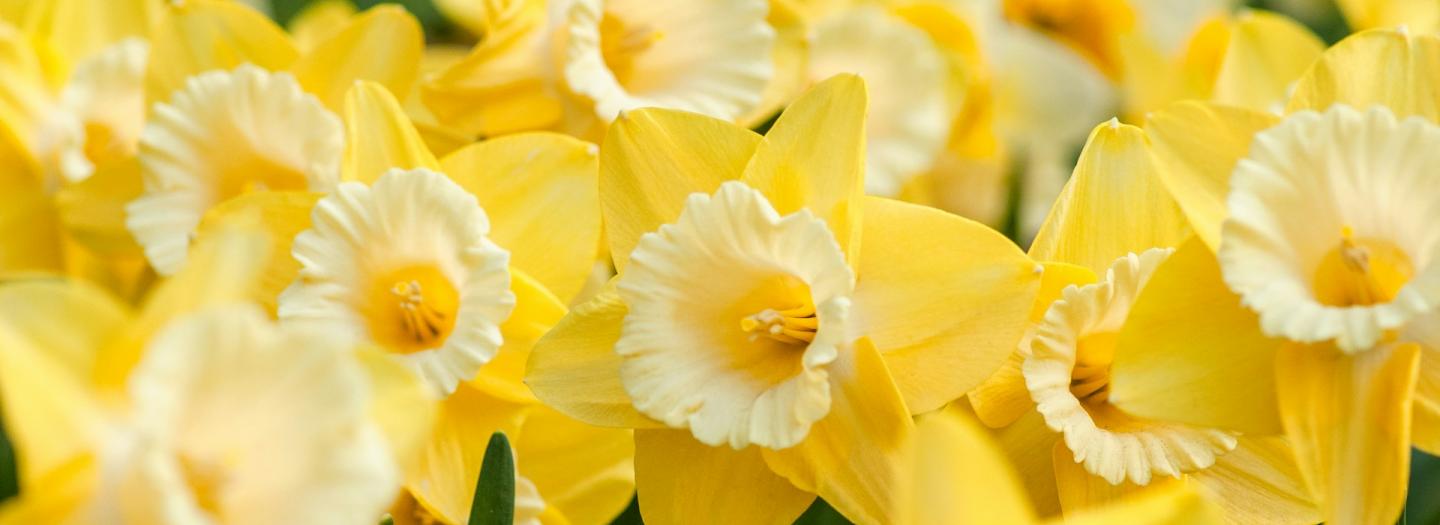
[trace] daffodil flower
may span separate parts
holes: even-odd
[[[636,428],[636,485],[647,522],[789,523],[820,495],[855,522],[893,522],[898,512],[891,483],[897,480],[899,451],[912,429],[910,414],[933,410],[958,397],[999,366],[1018,337],[1038,283],[1038,268],[1008,240],[979,224],[932,209],[863,195],[865,90],[857,76],[841,75],[818,85],[791,105],[765,137],[702,115],[658,109],[633,111],[616,121],[601,150],[601,198],[610,250],[620,274],[601,294],[570,312],[532,351],[526,381],[541,400],[563,412],[596,425]]]
[[[140,138],[139,153],[143,191],[126,206],[125,222],[158,274],[171,275],[184,265],[190,241],[206,211],[230,199],[255,191],[330,191],[337,185],[346,136],[338,115],[347,91],[356,80],[374,81],[395,93],[408,93],[416,81],[423,44],[420,28],[414,18],[398,7],[380,7],[361,13],[302,55],[287,35],[261,14],[243,5],[216,0],[195,0],[167,5],[154,31],[146,91],[155,104]]]
[[[521,521],[549,514],[602,522],[624,507],[632,488],[628,431],[595,428],[545,412],[520,381],[530,345],[565,314],[565,302],[579,292],[589,276],[601,234],[595,146],[553,133],[517,134],[470,145],[436,160],[392,93],[377,83],[360,81],[346,95],[343,120],[348,140],[339,163],[342,181],[331,194],[269,191],[238,197],[210,211],[199,228],[201,240],[231,224],[263,226],[276,254],[262,265],[262,281],[254,292],[286,324],[328,328],[377,346],[420,376],[437,411],[434,429],[419,436],[421,451],[406,461],[406,495],[393,510],[401,522],[412,519],[463,523],[469,512],[488,436],[500,430],[517,439],[519,487],[529,490]],[[529,429],[543,435],[550,428],[605,443],[623,443],[588,454],[537,438],[540,453],[520,444]],[[585,466],[556,467],[561,452],[586,456]],[[583,488],[566,485],[577,478],[591,480]]]
[[[584,138],[603,136],[604,127],[622,111],[645,107],[662,107],[691,111],[726,120],[738,120],[760,106],[773,73],[775,32],[767,22],[767,0],[685,0],[660,6],[648,3],[607,0],[509,0],[501,2],[454,0],[439,4],[483,38],[470,55],[427,83],[424,99],[442,123],[483,136],[526,130],[555,129]]]
[[[980,420],[999,430],[1025,471],[1037,506],[1047,515],[1058,507],[1067,516],[1149,487],[1183,479],[1194,480],[1200,493],[1220,506],[1229,521],[1249,523],[1304,523],[1317,521],[1284,440],[1251,438],[1221,429],[1137,417],[1118,408],[1112,401],[1114,363],[1125,358],[1128,347],[1121,347],[1138,299],[1146,294],[1163,263],[1191,236],[1190,225],[1162,183],[1149,140],[1141,129],[1113,120],[1094,129],[1074,173],[1031,248],[1030,256],[1047,262],[1042,291],[1031,314],[1032,327],[1008,365],[969,396]],[[1053,451],[1051,455],[1035,454],[1036,449]]]
[[[83,281],[18,280],[0,287],[4,308],[0,310],[0,387],[3,391],[5,425],[18,453],[23,494],[0,510],[0,523],[82,523],[100,521],[159,523],[245,523],[294,520],[324,523],[351,523],[376,520],[398,489],[401,477],[397,457],[414,448],[403,439],[405,432],[429,426],[420,382],[402,368],[357,354],[333,333],[278,326],[240,292],[254,283],[265,246],[254,234],[233,232],[213,237],[196,250],[197,265],[157,287],[139,312]]]
[[[1432,452],[1438,450],[1433,353],[1440,268],[1431,257],[1436,241],[1427,224],[1440,205],[1432,175],[1440,132],[1433,97],[1440,38],[1392,30],[1374,30],[1352,36],[1328,50],[1297,83],[1285,117],[1213,104],[1181,103],[1153,115],[1146,128],[1155,143],[1164,180],[1199,236],[1158,269],[1148,293],[1141,295],[1117,343],[1110,402],[1130,413],[1155,419],[1240,431],[1257,436],[1284,434],[1293,447],[1300,472],[1326,523],[1392,523],[1400,513],[1406,492],[1410,444]]]

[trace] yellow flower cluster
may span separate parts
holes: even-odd
[[[1412,446],[1440,455],[1440,4],[1432,0],[1340,0],[1353,33],[1331,46],[1288,16],[1202,0],[434,0],[460,35],[435,40],[399,5],[358,9],[347,0],[316,1],[282,28],[249,2],[230,0],[0,0],[0,429],[0,490],[1,523],[608,524],[634,501],[649,524],[791,524],[820,499],[852,523],[1393,524],[1405,507]],[[507,435],[513,466],[489,472],[493,434]],[[493,485],[513,488],[513,505],[481,509]]]

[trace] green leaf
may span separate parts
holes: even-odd
[[[515,484],[515,471],[514,459],[508,439],[502,432],[495,432],[491,437],[485,452],[478,481],[476,486],[468,523],[470,525],[512,525],[514,520]]]
[[[794,525],[850,525],[852,523],[822,499],[816,498],[814,502],[794,523]]]
[[[14,452],[3,425],[3,418],[0,418],[0,503],[19,494],[19,485]]]

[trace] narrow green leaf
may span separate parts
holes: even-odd
[[[0,503],[19,494],[19,486],[14,451],[4,429],[3,418],[0,418]]]
[[[794,523],[794,525],[850,525],[852,523],[822,499],[816,498],[814,502]]]
[[[508,439],[502,432],[495,432],[491,437],[483,459],[481,470],[475,490],[468,525],[512,525],[514,518],[515,484],[515,469],[514,460]]]

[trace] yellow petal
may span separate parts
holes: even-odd
[[[125,206],[144,192],[138,160],[132,157],[123,161],[100,165],[92,175],[79,183],[65,185],[58,190],[55,196],[55,203],[66,231],[80,243],[99,254],[110,256],[138,255],[142,253],[125,223]]]
[[[1322,111],[1333,104],[1342,103],[1358,108],[1365,108],[1377,104],[1387,106],[1399,117],[1418,115],[1440,123],[1440,98],[1435,97],[1440,88],[1440,37],[1420,31],[1400,31],[1388,29],[1377,29],[1353,35],[1332,46],[1297,83],[1288,106],[1289,111],[1310,109]]]
[[[318,193],[265,191],[247,194],[227,201],[207,212],[197,229],[196,240],[202,239],[231,228],[247,228],[263,232],[268,243],[268,258],[254,294],[257,299],[273,316],[279,294],[298,276],[300,265],[291,255],[291,246],[296,235],[311,227],[311,210],[323,195]]]
[[[1417,32],[1433,32],[1440,28],[1440,4],[1427,0],[1338,0],[1336,3],[1351,28],[1359,30],[1381,27],[1392,27],[1404,25]]]
[[[58,272],[62,266],[62,254],[61,233],[58,214],[52,202],[40,188],[20,183],[7,186],[0,194],[0,275],[39,271]]]
[[[0,503],[0,525],[25,525],[37,523],[73,523],[86,504],[92,500],[99,476],[96,458],[91,454],[78,456],[50,471],[40,478],[29,482],[23,493]]]
[[[164,7],[161,0],[52,0],[41,2],[30,2],[36,7],[28,11],[24,25],[25,31],[38,40],[46,42],[49,48],[58,54],[71,66],[108,46],[128,37],[146,37],[152,25]]]
[[[1241,436],[1236,448],[1222,456],[1210,467],[1193,473],[1191,477],[1226,515],[1230,523],[1312,524],[1320,522],[1321,518],[1300,476],[1291,447],[1282,437],[1255,438]]]
[[[357,9],[350,0],[320,0],[309,3],[289,21],[288,28],[296,45],[303,53],[307,53],[334,36],[349,25]]]
[[[896,488],[904,473],[906,447],[914,426],[903,400],[878,351],[868,338],[860,338],[848,352],[843,352],[829,368],[832,400],[830,412],[813,426],[804,441],[793,447],[781,450],[764,449],[764,458],[769,467],[802,490],[819,495],[850,520],[861,523],[890,523],[898,520],[900,503]]]
[[[294,64],[294,73],[305,90],[315,95],[332,110],[341,110],[347,91],[358,80],[374,81],[396,94],[408,94],[419,74],[424,41],[420,25],[403,7],[382,5],[370,9],[353,18],[349,24],[331,37],[320,43]]]
[[[247,62],[272,71],[281,71],[290,67],[298,57],[298,52],[282,30],[262,14],[240,3],[223,0],[187,0],[183,2],[169,2],[168,10],[163,14],[152,38],[147,83],[148,99],[153,100],[168,100],[171,93],[182,87],[186,78],[209,70],[233,68]]]
[[[133,314],[129,308],[104,291],[84,280],[19,280],[0,287],[0,324],[42,351],[64,369],[72,379],[83,384],[89,382],[94,372],[98,351],[122,330]]]
[[[595,145],[555,133],[523,133],[496,138],[470,145],[447,156],[441,161],[443,171],[478,199],[491,221],[490,238],[510,252],[511,264],[530,274],[563,301],[569,301],[581,290],[592,272],[601,232],[597,150]]]
[[[656,428],[664,426],[640,414],[634,407],[620,380],[621,359],[612,349],[620,336],[622,322],[628,310],[611,285],[591,300],[575,307],[533,347],[527,366],[525,382],[545,404],[581,421],[602,426],[642,428]]]
[[[843,73],[818,84],[789,106],[755,149],[755,153],[744,173],[744,181],[764,194],[782,216],[806,207],[826,221],[835,236],[852,261],[858,252],[861,210],[858,202],[864,191],[866,90],[864,82],[857,76]]]
[[[950,523],[991,523],[1022,524],[1035,522],[1035,516],[1019,478],[1000,449],[978,424],[951,411],[940,411],[920,418],[916,424],[910,458],[905,466],[909,473],[908,479],[903,480],[907,489],[902,507],[905,513],[901,523],[927,524]]]
[[[427,440],[417,470],[407,474],[405,487],[425,510],[449,523],[467,523],[484,455],[490,436],[497,431],[512,435],[517,434],[525,406],[501,401],[461,384],[454,393],[442,401],[436,415],[434,430]]]
[[[344,112],[347,140],[341,168],[341,180],[371,183],[392,168],[408,169],[425,168],[436,171],[441,171],[439,163],[430,151],[392,93],[381,84],[364,80],[355,82],[345,97]]]
[[[1276,357],[1276,385],[1285,429],[1294,449],[1299,468],[1327,523],[1393,524],[1403,509],[1409,474],[1411,409],[1419,358],[1419,347],[1412,343],[1388,344],[1354,355],[1344,355],[1332,345],[1311,345],[1287,344]]]
[[[461,17],[462,24],[483,26],[478,33],[484,36],[466,58],[441,72],[423,86],[422,95],[425,104],[434,111],[441,123],[471,134],[491,136],[552,127],[561,120],[562,102],[553,91],[552,57],[546,55],[548,30],[545,2],[541,0],[505,0],[501,2],[485,2],[483,8],[470,10],[474,17]],[[473,0],[459,0],[467,4]]]
[[[986,425],[992,428],[999,428],[1009,425],[1028,411],[1033,410],[1034,404],[1025,382],[1021,368],[1025,356],[1017,348],[1012,350],[1004,365],[967,395],[978,418]],[[1051,303],[1060,298],[1063,288],[1072,285],[1081,286],[1097,281],[1097,275],[1086,267],[1056,262],[1044,262],[1038,293],[1030,309],[1028,323],[1040,322]],[[1020,345],[1025,345],[1023,337]]]
[[[1152,161],[1150,142],[1141,129],[1112,120],[1093,129],[1073,173],[1029,249],[1030,255],[1038,260],[1057,261],[1084,266],[1102,275],[1116,259],[1128,253],[1139,253],[1149,248],[1176,246],[1189,234],[1189,227],[1176,202],[1170,197],[1159,179],[1158,169]]]
[[[677,219],[688,195],[695,192],[713,193],[723,181],[739,179],[761,138],[753,132],[726,122],[692,113],[659,109],[642,109],[622,114],[610,127],[600,153],[600,195],[606,235],[616,267],[623,272],[629,257],[640,236]]]
[[[1187,101],[1174,104],[1149,115],[1145,124],[1146,132],[1153,145],[1159,175],[1170,194],[1178,203],[1196,234],[1211,248],[1218,246],[1221,222],[1227,216],[1225,198],[1229,191],[1229,179],[1236,163],[1248,154],[1251,140],[1254,134],[1277,123],[1280,118],[1272,114],[1247,109],[1200,102]]]
[[[1005,237],[983,225],[936,209],[875,197],[864,198],[864,240],[861,247],[852,310],[857,334],[868,336],[879,348],[908,406],[915,413],[929,412],[963,395],[997,370],[1014,350],[1024,330],[1040,280],[1039,266]]]
[[[1440,455],[1440,310],[1412,322],[1406,329],[1403,339],[1420,344],[1422,353],[1414,401],[1412,438],[1414,446],[1432,455]]]
[[[1262,335],[1257,315],[1240,305],[1240,299],[1224,285],[1216,259],[1204,244],[1192,238],[1160,265],[1133,306],[1117,340],[1111,371],[1110,403],[1130,414],[1146,418],[1243,431],[1256,435],[1275,434],[1281,431],[1275,398],[1274,357],[1280,343]]]
[[[1042,517],[1058,516],[1061,512],[1055,466],[1049,451],[1058,443],[1062,446],[1061,435],[1049,429],[1043,417],[1038,411],[1030,410],[1008,426],[994,432],[996,440],[1019,474],[1037,514]]]
[[[1226,522],[1220,510],[1203,498],[1199,493],[1182,483],[1169,483],[1145,491],[1110,505],[1077,513],[1073,516],[1067,516],[1063,523],[1067,525],[1102,525],[1123,523],[1129,525],[1217,525]]]
[[[357,360],[364,369],[369,380],[372,397],[370,409],[371,418],[385,436],[391,452],[406,472],[419,468],[418,462],[424,445],[431,435],[438,407],[432,400],[429,387],[411,370],[383,350],[372,348],[364,348],[357,351]]]
[[[47,341],[31,341],[8,324],[0,324],[0,397],[7,401],[0,408],[4,421],[3,427],[13,446],[19,484],[27,490],[43,480],[49,473],[96,451],[103,423],[99,408],[83,384],[52,350],[43,345]]]
[[[739,451],[726,447],[710,447],[694,439],[688,430],[635,430],[635,476],[642,517],[647,524],[763,524],[786,525],[792,523],[814,501],[814,495],[801,491],[768,468],[759,448],[754,446]]]
[[[537,407],[528,413],[514,442],[515,452],[519,459],[517,466],[522,476],[534,483],[549,509],[555,509],[569,522],[581,524],[607,524],[627,506],[635,491],[634,441],[630,430],[595,427],[579,422],[545,407]]]
[[[96,382],[99,387],[111,393],[123,392],[130,371],[141,357],[144,344],[161,328],[173,318],[209,306],[257,300],[256,292],[269,259],[269,242],[263,233],[246,229],[227,229],[224,234],[211,235],[206,242],[197,244],[191,250],[189,263],[179,272],[157,285],[146,299],[136,320],[128,326],[123,335],[112,340],[103,350],[96,363]]]
[[[1229,43],[1219,69],[1211,99],[1217,102],[1263,111],[1273,110],[1286,99],[1290,87],[1324,51],[1325,44],[1304,26],[1288,17],[1263,11],[1246,11],[1231,25]]]
[[[1071,451],[1061,439],[1054,444],[1051,453],[1060,505],[1067,522],[1084,512],[1120,502],[1156,487],[1183,484],[1179,480],[1172,478],[1157,478],[1148,486],[1139,486],[1127,480],[1118,485],[1112,485],[1102,477],[1090,474],[1081,463],[1077,463]]]
[[[516,298],[515,307],[510,316],[501,326],[504,343],[495,357],[483,366],[470,384],[476,388],[498,398],[517,403],[534,403],[535,399],[529,388],[523,384],[527,362],[534,344],[566,314],[565,305],[536,280],[519,269],[511,268],[511,289]]]

